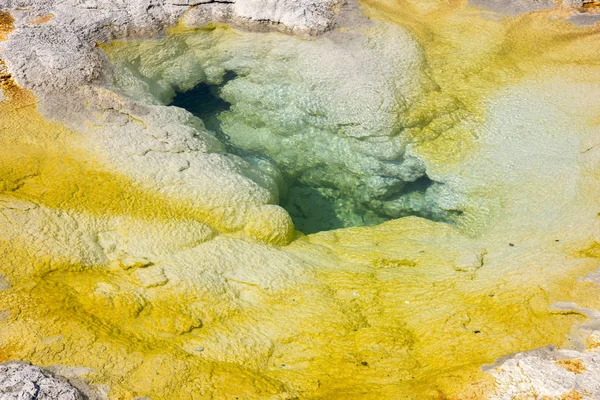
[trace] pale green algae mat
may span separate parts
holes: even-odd
[[[85,136],[37,114],[34,96],[3,76],[4,101],[0,102],[0,227],[1,233],[0,360],[25,359],[39,365],[78,369],[81,379],[99,387],[110,400],[146,396],[153,399],[377,399],[598,398],[594,387],[544,388],[543,374],[584,375],[595,368],[589,357],[600,345],[600,335],[589,318],[600,308],[600,290],[595,273],[600,255],[599,205],[600,181],[600,28],[575,26],[562,19],[560,8],[503,18],[458,1],[364,0],[364,11],[371,20],[318,38],[302,39],[278,33],[249,33],[218,25],[191,31],[182,23],[160,39],[103,45],[111,63],[112,91],[89,94],[105,98],[107,109],[119,109],[121,118],[109,128],[87,121],[84,128],[98,134]],[[221,173],[214,163],[204,169],[183,158],[175,165],[166,165],[164,156],[179,150],[127,140],[132,131],[118,130],[119,124],[146,131],[155,114],[118,108],[129,98],[151,107],[187,103],[176,94],[200,88],[207,101],[188,108],[202,115],[202,104],[217,104],[205,121],[215,132],[205,131],[201,122],[181,110],[180,119],[204,132],[207,155],[233,153],[223,170],[235,164],[241,178],[224,177],[223,186],[183,195],[165,171],[144,172],[152,164],[190,174],[201,183]],[[503,356],[548,345],[571,349],[577,357],[552,364],[556,369],[527,378],[525,368],[503,377],[501,366],[484,373],[481,368]],[[252,196],[227,192],[234,185],[259,187]],[[150,135],[169,144],[168,124]],[[298,228],[320,232],[308,235],[293,230],[291,219],[276,203],[287,208]]]

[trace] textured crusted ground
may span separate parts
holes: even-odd
[[[506,18],[466,4],[395,0],[364,0],[367,23],[354,7],[340,8],[329,2],[307,2],[301,12],[279,13],[285,2],[251,8],[252,2],[214,3],[190,9],[177,3],[10,2],[0,19],[2,50],[0,118],[0,288],[0,360],[24,359],[95,385],[99,396],[117,399],[271,398],[458,399],[511,398],[593,399],[598,397],[598,261],[600,255],[597,194],[600,187],[598,142],[600,85],[598,28],[574,26],[567,21],[574,9],[542,10]],[[225,66],[244,76],[227,83],[226,95],[259,108],[270,158],[289,161],[288,147],[310,158],[313,146],[283,144],[276,120],[278,113],[292,133],[309,112],[324,114],[313,126],[342,125],[340,137],[397,134],[434,180],[445,186],[436,203],[441,209],[462,211],[453,225],[409,216],[372,227],[344,229],[306,236],[294,231],[289,216],[277,205],[278,181],[262,166],[226,152],[224,145],[188,111],[167,106],[174,89],[184,90],[199,82],[222,79]],[[94,45],[130,34],[149,34],[182,18],[196,28],[211,19],[246,27],[316,33],[336,26],[335,31],[315,39],[297,39],[277,33],[250,33],[212,24],[208,30],[173,29],[164,40],[104,46],[110,61]],[[325,140],[323,160],[346,160],[345,170],[354,171],[369,160],[377,167],[387,146],[347,143],[347,149]],[[243,141],[253,124],[247,110],[224,122],[242,121],[229,131]],[[331,72],[348,52],[354,86]],[[334,186],[342,179],[365,183],[369,176],[335,172],[322,179]],[[285,86],[287,91],[259,91],[254,83]],[[321,103],[305,108],[290,101],[316,99]],[[334,54],[331,66],[307,66]],[[302,92],[305,83],[315,84],[315,98]],[[367,112],[380,102],[382,114]],[[359,124],[343,125],[356,116]]]
[[[80,381],[76,384],[79,388],[67,380],[39,367],[33,366],[23,363],[10,362],[0,364],[0,398],[8,400],[12,399],[16,400],[25,399],[54,400],[96,400],[97,397],[93,390]]]

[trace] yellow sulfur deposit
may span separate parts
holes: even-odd
[[[281,208],[274,205],[239,204],[239,209],[223,211],[203,197],[187,201],[161,189],[161,182],[139,179],[93,147],[85,135],[41,116],[33,94],[17,86],[8,73],[0,72],[0,80],[6,99],[0,102],[0,341],[0,361],[23,359],[42,366],[59,366],[94,386],[109,399],[278,399],[485,399],[494,394],[496,382],[480,368],[503,356],[548,345],[575,347],[575,329],[587,320],[580,311],[553,308],[554,303],[574,303],[585,309],[599,309],[600,285],[580,279],[598,268],[600,233],[598,219],[600,108],[599,27],[578,27],[559,18],[566,10],[537,11],[513,17],[499,17],[460,1],[362,0],[363,11],[374,21],[399,25],[417,42],[422,59],[422,95],[400,117],[418,155],[426,161],[429,174],[462,194],[464,215],[455,225],[411,216],[379,224],[304,235],[286,228],[291,223]],[[176,28],[169,35],[192,42],[196,32]],[[109,55],[135,48],[136,43],[106,46]],[[0,14],[0,40],[9,30],[11,15]],[[223,34],[249,40],[244,32]]]

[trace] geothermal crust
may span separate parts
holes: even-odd
[[[306,3],[265,2],[201,3],[190,9],[179,3],[124,4],[36,3],[30,10],[17,12],[16,30],[2,48],[6,61],[17,83],[39,95],[45,115],[79,126],[96,107],[102,111],[115,110],[116,117],[103,121],[110,136],[124,115],[143,120],[147,114],[157,122],[149,124],[162,133],[145,134],[131,126],[111,141],[98,140],[100,146],[119,146],[108,150],[110,158],[130,162],[133,154],[144,154],[145,167],[136,169],[152,180],[160,173],[162,182],[180,194],[191,189],[202,190],[210,185],[188,182],[181,188],[182,175],[200,177],[199,169],[207,170],[201,156],[185,157],[190,152],[223,153],[222,145],[197,124],[192,130],[188,114],[159,106],[168,104],[176,91],[188,90],[198,83],[221,84],[226,72],[239,75],[220,90],[222,98],[232,104],[231,112],[222,117],[223,130],[233,145],[252,155],[269,159],[271,164],[250,157],[243,160],[234,157],[235,164],[225,168],[237,177],[244,174],[248,183],[225,184],[227,178],[219,176],[221,188],[231,187],[235,192],[223,198],[251,197],[254,203],[276,203],[288,194],[277,171],[307,187],[292,188],[291,197],[315,197],[336,197],[332,208],[342,221],[341,226],[372,224],[391,218],[414,214],[441,220],[452,220],[456,205],[447,189],[437,182],[419,193],[403,193],[405,185],[427,176],[424,162],[412,152],[409,135],[401,133],[416,121],[401,121],[400,117],[421,93],[416,84],[427,79],[420,72],[422,63],[415,43],[403,30],[390,24],[374,27],[367,33],[334,34],[303,46],[291,38],[271,35],[258,46],[256,40],[237,44],[226,34],[223,45],[216,41],[211,49],[188,48],[186,43],[173,44],[170,53],[156,53],[157,57],[165,57],[158,67],[155,55],[150,55],[150,66],[143,57],[139,65],[125,58],[114,73],[115,82],[130,98],[115,98],[113,94],[99,91],[97,82],[108,77],[103,72],[111,68],[95,46],[122,36],[151,35],[180,20],[188,27],[205,26],[209,21],[270,30],[281,30],[299,34],[318,34],[333,28],[339,15],[357,15],[354,4],[341,8],[341,4],[331,1]],[[262,68],[265,60],[275,56],[279,51],[288,61],[274,59],[271,68]],[[368,21],[353,16],[347,27],[364,27]],[[291,206],[300,215],[316,213],[303,204]],[[154,77],[144,75],[149,70],[164,77],[148,86]],[[284,221],[278,241],[286,241],[287,229]],[[167,178],[166,164],[174,165],[177,171]],[[43,24],[31,24],[39,18],[51,18]],[[136,150],[124,151],[134,141]],[[223,170],[222,164],[210,170]],[[241,191],[243,185],[255,187]],[[230,165],[233,157],[225,156]]]
[[[328,0],[142,1],[7,1],[1,7],[14,18],[13,30],[0,45],[3,63],[0,126],[9,151],[2,161],[0,230],[2,238],[2,356],[61,366],[60,373],[92,382],[99,396],[126,398],[148,395],[156,399],[201,396],[219,398],[241,393],[255,399],[309,397],[401,398],[408,392],[425,399],[456,391],[466,365],[473,370],[499,356],[561,341],[572,325],[571,349],[538,349],[501,359],[476,379],[492,381],[484,396],[501,399],[529,396],[596,398],[600,395],[595,304],[584,295],[598,290],[595,273],[577,285],[574,280],[597,267],[596,170],[594,107],[581,105],[600,93],[598,84],[589,85],[566,73],[548,84],[542,72],[468,103],[440,80],[424,45],[392,21],[367,20],[355,4]],[[287,212],[277,205],[283,189],[281,171],[303,183],[340,192],[335,210],[343,218],[358,218],[347,210],[359,205],[378,218],[417,214],[455,225],[414,218],[397,219],[371,228],[356,228],[305,236],[297,233]],[[203,82],[217,87],[232,109],[219,116],[227,145],[187,110],[168,106],[177,92],[188,90]],[[36,398],[53,389],[69,400],[81,395],[65,381],[37,367],[11,364],[0,366],[0,381],[20,396],[40,388]],[[425,176],[434,182],[425,192],[405,194],[403,187]],[[158,40],[99,46],[115,40],[158,36],[179,23],[177,29]],[[491,39],[485,60],[507,51]],[[454,90],[486,67],[449,82]],[[229,24],[243,31],[208,23]]]
[[[195,21],[201,18],[198,14],[210,13],[210,21],[239,24],[255,27],[270,26],[299,33],[314,34],[331,29],[334,23],[336,1],[329,0],[299,1],[279,1],[253,0],[224,2],[163,0],[120,1],[84,0],[62,1],[45,0],[39,1],[7,0],[2,3],[3,10],[11,12],[16,21],[16,32],[2,49],[6,60],[10,59],[10,70],[21,85],[38,93],[55,90],[77,90],[101,75],[102,61],[98,53],[94,48],[96,44],[127,36],[153,35],[166,27],[174,25],[184,13],[194,10],[188,18]],[[198,24],[206,24],[206,20],[199,20]],[[38,20],[45,22],[36,24]]]
[[[157,121],[148,123],[153,133],[140,135],[131,124],[120,135],[126,143],[101,143],[102,147],[123,146],[112,158],[130,160],[133,154],[146,154],[154,149],[158,152],[145,158],[147,168],[138,168],[143,178],[162,181],[161,186],[170,186],[174,191],[196,197],[208,187],[209,193],[201,193],[206,198],[215,197],[220,207],[238,207],[239,204],[250,204],[253,214],[257,212],[275,224],[272,241],[283,243],[289,241],[290,229],[289,218],[275,207],[261,207],[266,203],[273,202],[273,193],[255,182],[270,179],[253,170],[247,163],[222,153],[221,146],[189,113],[164,107],[147,107],[101,89],[97,83],[103,79],[104,58],[96,47],[97,43],[107,42],[116,38],[155,34],[175,24],[188,10],[192,15],[187,17],[203,26],[206,22],[197,12],[209,13],[211,20],[261,28],[266,27],[303,34],[313,34],[330,29],[334,23],[334,1],[291,2],[196,2],[192,4],[174,1],[120,2],[107,1],[39,2],[10,1],[3,4],[3,9],[10,12],[14,20],[15,31],[2,46],[3,57],[16,83],[22,87],[32,90],[40,99],[40,107],[50,117],[77,126],[98,111],[104,112],[104,124],[114,133],[114,127],[123,125],[123,118],[145,115]],[[202,175],[215,174],[207,179],[216,183],[192,182],[183,177],[185,189],[180,187],[182,178],[179,170],[184,170],[198,181]],[[240,230],[244,223],[226,215],[221,222],[226,230]],[[222,196],[213,192],[217,186],[224,191]],[[103,142],[105,137],[101,132],[97,137]],[[173,168],[176,174],[168,174]]]
[[[8,363],[0,364],[0,398],[8,400],[13,399],[60,400],[73,400],[96,399],[95,394],[87,387],[83,388],[84,394],[76,387],[67,380],[41,368],[23,363],[10,362]]]

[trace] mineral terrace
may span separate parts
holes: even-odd
[[[598,1],[501,0],[0,0],[0,399],[155,399],[507,399],[600,399],[600,9]]]

